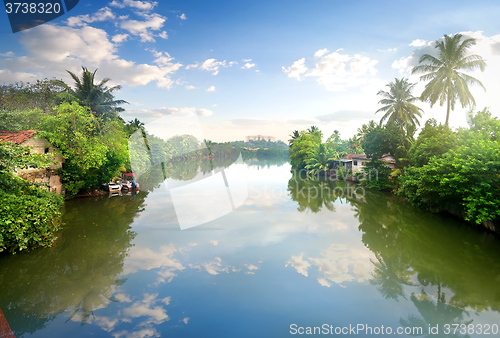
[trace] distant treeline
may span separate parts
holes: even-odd
[[[276,141],[276,142],[264,140],[258,140],[256,141],[251,141],[247,142],[241,141],[236,141],[230,142],[231,145],[239,148],[242,155],[243,160],[253,159],[266,160],[272,159],[275,160],[288,160],[289,156],[288,145],[281,141]]]

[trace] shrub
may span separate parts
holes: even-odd
[[[53,232],[59,230],[60,224],[60,208],[63,202],[61,196],[54,194],[36,186],[31,185],[26,181],[9,173],[0,173],[0,199],[2,202],[0,205],[0,252],[5,250],[14,253],[20,251],[37,247],[50,247],[55,239]]]

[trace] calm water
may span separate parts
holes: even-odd
[[[340,183],[302,182],[292,179],[289,163],[267,165],[260,161],[241,165],[248,178],[249,197],[243,206],[217,220],[186,230],[180,230],[168,191],[162,185],[134,196],[74,200],[66,203],[64,217],[65,226],[54,248],[0,257],[0,307],[17,337],[292,337],[290,328],[327,327],[334,332],[358,325],[360,336],[376,336],[377,330],[391,328],[394,337],[398,327],[422,327],[424,337],[495,337],[500,323],[500,242],[497,236],[471,228],[451,218],[426,214],[386,194],[351,192],[356,187]],[[428,330],[437,326],[440,334],[429,334]],[[489,335],[478,334],[480,329],[485,330],[490,324]],[[366,325],[375,331],[367,334]],[[447,323],[451,332],[445,335]],[[454,325],[459,327],[453,335]]]

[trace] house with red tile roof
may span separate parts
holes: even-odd
[[[64,159],[59,154],[56,148],[43,138],[37,136],[37,130],[24,130],[19,132],[12,132],[0,131],[0,143],[11,142],[23,146],[28,146],[32,148],[31,153],[48,154],[46,153],[54,154],[54,160],[59,162],[47,169],[29,168],[16,171],[17,175],[31,182],[44,183],[48,190],[57,193],[62,193],[63,187],[60,181],[60,177],[56,173],[57,169],[61,168]]]

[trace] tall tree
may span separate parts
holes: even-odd
[[[300,137],[299,131],[298,130],[294,130],[294,132],[290,135],[288,135],[292,138],[288,140],[289,144],[290,148],[291,147],[296,139]]]
[[[307,131],[308,133],[312,135],[315,131],[319,131],[319,128],[316,126],[311,126]]]
[[[462,40],[462,34],[457,34],[452,37],[444,34],[444,41],[436,40],[437,57],[429,54],[424,54],[419,61],[420,65],[413,68],[412,74],[419,73],[426,73],[419,78],[423,81],[429,81],[420,97],[422,101],[430,101],[431,107],[439,100],[440,105],[443,106],[445,101],[447,102],[447,112],[445,124],[448,126],[450,110],[454,110],[456,101],[459,100],[462,107],[471,106],[475,106],[475,102],[474,98],[469,90],[469,85],[478,85],[484,89],[485,88],[481,82],[472,76],[462,73],[461,71],[473,71],[477,69],[484,71],[486,64],[482,57],[476,54],[465,56],[469,48],[477,43],[474,38],[469,38]]]
[[[398,79],[396,78],[394,82],[390,82],[387,86],[391,89],[387,92],[381,90],[376,94],[385,97],[378,103],[385,105],[376,111],[376,113],[381,112],[385,112],[385,114],[380,121],[382,124],[385,120],[392,121],[407,131],[409,125],[415,126],[420,124],[417,117],[421,117],[422,109],[412,103],[420,99],[413,96],[411,92],[415,84],[410,84],[406,78]]]
[[[113,93],[122,87],[118,85],[111,87],[107,87],[106,84],[111,80],[107,77],[98,83],[95,83],[95,75],[97,68],[94,72],[90,72],[87,68],[82,67],[82,74],[81,78],[70,71],[67,71],[71,76],[75,82],[75,89],[72,88],[64,82],[56,79],[53,83],[63,86],[69,96],[69,100],[76,100],[80,105],[89,107],[96,117],[101,117],[105,119],[114,119],[118,117],[117,113],[125,110],[119,105],[128,104],[128,102],[123,100],[115,100]]]

